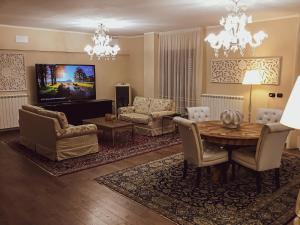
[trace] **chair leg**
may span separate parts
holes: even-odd
[[[258,171],[256,171],[256,180],[257,192],[258,194],[261,193],[261,173]]]
[[[221,174],[222,174],[222,178],[220,179],[222,179],[222,183],[226,184],[227,182],[227,176],[228,164],[227,163],[223,163],[221,169],[222,169]]]
[[[276,168],[275,171],[275,175],[274,173],[275,177],[274,176],[275,180],[276,188],[279,189],[280,187],[280,172],[279,168]]]
[[[184,164],[183,173],[183,179],[187,178],[186,177],[188,167],[188,163],[187,160],[184,160]]]
[[[196,170],[197,174],[196,185],[198,186],[200,184],[201,176],[202,172],[201,167],[197,167]]]
[[[235,162],[232,161],[231,163],[232,169],[232,180],[235,180]]]

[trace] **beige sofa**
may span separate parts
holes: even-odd
[[[93,125],[85,125],[75,126],[69,125],[64,113],[45,110],[39,107],[28,105],[23,105],[19,112],[20,140],[21,144],[34,151],[52,160],[58,161],[88,154],[98,152],[97,126]]]
[[[133,122],[135,125],[135,132],[144,135],[150,136],[154,136],[162,134],[162,116],[173,115],[175,112],[175,105],[173,100],[167,99],[161,99],[141,97],[135,97],[133,104],[133,106],[119,108],[118,113],[120,121],[121,120]],[[163,133],[169,133],[174,131],[174,123],[170,120],[165,120],[164,124]]]

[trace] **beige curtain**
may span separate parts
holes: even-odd
[[[200,48],[200,38],[201,30],[185,30],[181,31],[160,33],[159,38],[159,75],[160,97],[173,99],[176,104],[176,108],[177,112],[184,112],[186,107],[190,106],[194,106],[198,104],[197,91],[201,92],[198,87],[202,86],[199,77],[199,70],[198,68],[200,64],[199,56]]]

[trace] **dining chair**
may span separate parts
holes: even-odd
[[[186,108],[188,113],[188,119],[196,122],[209,121],[210,119],[210,108],[206,106],[201,106],[197,107],[188,107]]]
[[[175,117],[173,121],[177,124],[182,141],[183,146],[184,158],[183,178],[185,178],[187,173],[188,165],[189,164],[196,166],[197,174],[196,184],[199,184],[201,177],[201,172],[202,174],[201,168],[206,167],[208,168],[215,165],[220,164],[226,165],[228,161],[228,153],[226,150],[222,149],[218,146],[207,142],[202,140],[197,127],[196,122],[186,119],[179,117]],[[223,169],[223,181],[227,182],[226,181],[226,171],[227,170]]]
[[[232,161],[232,175],[234,179],[235,163],[250,169],[254,170],[256,174],[256,178],[257,192],[260,193],[261,191],[261,172],[274,169],[275,173],[274,179],[277,188],[281,187],[280,186],[279,169],[281,165],[281,159],[283,151],[285,147],[285,142],[291,128],[289,128],[279,123],[270,123],[263,126],[258,143],[256,147],[246,147],[235,150],[232,153],[231,159]]]
[[[256,123],[264,124],[271,123],[279,123],[282,115],[283,111],[279,109],[269,108],[260,108],[257,110],[256,117]]]

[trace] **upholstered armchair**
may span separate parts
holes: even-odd
[[[257,110],[256,119],[256,123],[264,124],[271,123],[279,123],[282,115],[283,111],[279,109],[265,108],[260,108]]]
[[[220,147],[204,141],[202,141],[197,127],[196,122],[179,117],[175,117],[174,121],[178,126],[181,138],[183,143],[184,161],[183,177],[185,179],[189,163],[197,167],[197,178],[196,182],[199,184],[201,177],[201,168],[206,167],[213,166],[219,164],[225,165],[228,161],[228,152],[220,148]],[[226,180],[226,172],[223,172],[224,180]]]
[[[129,121],[134,123],[135,131],[136,132],[142,135],[152,136],[161,135],[163,130],[166,134],[174,131],[174,125],[172,120],[166,121],[164,123],[164,129],[162,129],[162,118],[165,116],[170,116],[176,113],[175,110],[175,104],[173,100],[169,99],[161,99],[141,97],[136,96],[133,103],[133,106],[123,107],[118,109],[119,120]]]
[[[256,178],[257,192],[260,193],[261,191],[261,172],[274,169],[275,173],[275,179],[276,187],[279,188],[280,186],[279,173],[279,169],[281,165],[281,159],[285,144],[286,139],[291,129],[279,123],[272,123],[270,124],[265,124],[262,130],[258,143],[256,147],[247,147],[235,150],[232,153],[232,171],[234,176],[235,163],[250,169],[254,170],[256,173]]]
[[[65,159],[77,157],[98,152],[99,150],[97,134],[97,128],[95,125],[91,124],[76,126],[70,125],[64,113],[45,110],[39,107],[28,105],[24,105],[19,111],[20,139],[20,143],[29,149],[54,161],[60,161]]]
[[[188,119],[196,122],[209,121],[210,119],[210,108],[206,106],[201,106],[199,107],[187,107],[188,117]]]

